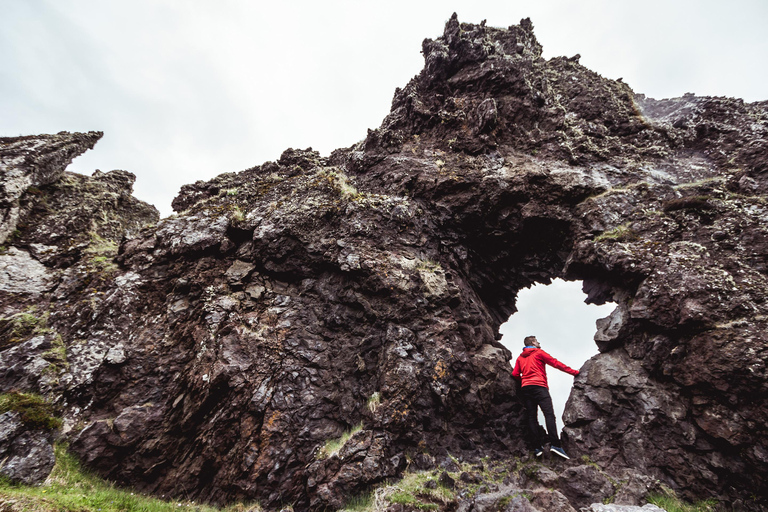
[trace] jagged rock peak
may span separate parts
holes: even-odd
[[[27,189],[32,186],[38,187],[52,183],[60,177],[73,159],[93,147],[102,136],[103,132],[74,133],[61,132],[54,135],[23,136],[17,137],[0,137],[0,243],[1,245],[16,228],[19,212],[18,200]]]
[[[105,260],[115,255],[119,242],[138,233],[141,228],[157,221],[160,215],[154,207],[131,196],[135,176],[130,172],[117,170],[106,173],[96,170],[91,177],[64,171],[73,159],[92,147],[102,136],[101,132],[77,133],[62,132],[58,134],[7,138],[0,139],[0,172],[3,178],[0,194],[3,216],[0,263],[4,271],[0,280],[0,289],[17,298],[27,295],[37,296],[55,283],[61,268],[89,262],[94,258]],[[26,299],[5,309],[6,315],[18,312]]]
[[[440,147],[474,154],[491,152],[503,144],[512,144],[525,151],[538,150],[575,160],[603,159],[618,152],[618,139],[647,146],[649,142],[663,140],[660,135],[650,135],[650,141],[636,140],[636,135],[647,127],[634,100],[634,93],[625,83],[606,79],[578,64],[578,57],[545,60],[541,56],[542,48],[535,36],[530,18],[506,29],[463,23],[455,15],[447,22],[443,37],[423,41],[424,69],[405,88],[396,90],[391,112],[378,131],[369,135],[366,147],[399,147],[410,136],[425,136],[440,143]],[[591,99],[585,102],[584,95],[588,92]]]
[[[533,24],[529,18],[521,20],[520,24],[511,26],[507,29],[487,27],[484,22],[478,25],[459,22],[455,12],[446,24],[443,36],[435,40],[426,38],[422,44],[422,51],[425,61],[424,76],[429,81],[444,80],[452,76],[466,64],[477,63],[488,60],[504,60],[519,57],[535,60],[541,57],[542,49],[533,32]]]

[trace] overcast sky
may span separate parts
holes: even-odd
[[[586,295],[581,290],[582,282],[568,282],[558,279],[548,286],[539,284],[518,293],[518,312],[511,317],[509,321],[501,326],[500,331],[503,336],[501,342],[513,353],[512,366],[522,350],[524,337],[531,335],[536,336],[542,348],[555,358],[578,371],[587,359],[598,353],[593,338],[596,330],[595,321],[599,318],[607,317],[615,308],[615,304],[611,303],[599,306],[585,304]],[[573,383],[574,376],[547,366],[548,382],[558,421],[558,428],[562,428],[561,416]],[[544,424],[543,415],[540,423]]]
[[[313,148],[325,155],[363,139],[368,128],[376,128],[387,113],[395,87],[403,86],[422,69],[421,41],[441,35],[445,22],[455,10],[462,21],[506,27],[530,16],[546,57],[581,54],[581,63],[608,78],[622,78],[636,91],[659,99],[685,94],[737,96],[749,101],[768,100],[768,0],[646,0],[639,2],[608,0],[548,1],[499,0],[276,1],[237,0],[0,0],[0,136],[98,130],[106,132],[94,150],[77,159],[69,170],[89,175],[95,170],[125,169],[136,174],[135,196],[155,205],[164,217],[171,213],[170,202],[182,185],[277,159],[286,148]],[[553,305],[552,299],[520,296],[518,322],[529,308],[546,312],[544,323],[553,326],[552,315],[565,319],[566,332],[549,334],[533,325],[514,335],[539,334],[543,346],[569,365],[579,367],[593,352],[594,317],[607,316],[594,307],[578,306],[584,298],[573,283],[576,293],[550,287],[548,292],[576,306]],[[580,339],[589,343],[578,356],[567,352]],[[578,318],[588,326],[578,333],[572,328]],[[521,341],[515,338],[509,345],[517,355]]]
[[[647,0],[640,2],[581,0],[576,1],[390,0],[385,1],[133,0],[0,0],[0,136],[72,131],[104,130],[105,136],[92,151],[76,160],[71,170],[86,174],[120,168],[137,174],[136,196],[157,206],[163,215],[171,214],[170,203],[182,184],[274,160],[287,148],[313,148],[325,154],[363,139],[367,129],[377,127],[389,110],[394,88],[405,84],[422,69],[421,42],[426,37],[437,37],[454,10],[462,21],[508,26],[530,16],[546,57],[581,54],[581,63],[605,76],[624,79],[635,91],[659,98],[685,94],[740,96],[750,101],[768,99],[768,3],[764,0],[695,1]]]

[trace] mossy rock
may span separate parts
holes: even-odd
[[[0,394],[0,414],[12,411],[18,413],[23,423],[29,428],[36,429],[55,430],[62,426],[62,420],[55,415],[55,407],[40,396],[35,394],[15,391]]]

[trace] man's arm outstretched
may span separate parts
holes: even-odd
[[[552,367],[575,376],[579,375],[579,371],[572,368],[566,365],[550,355],[546,352],[542,350],[541,353],[541,359],[547,364]]]

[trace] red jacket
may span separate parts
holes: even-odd
[[[517,359],[512,373],[512,377],[522,380],[522,387],[533,385],[548,387],[545,365],[549,365],[555,368],[575,376],[580,372],[571,368],[551,356],[546,352],[539,348],[532,348],[526,347]]]

